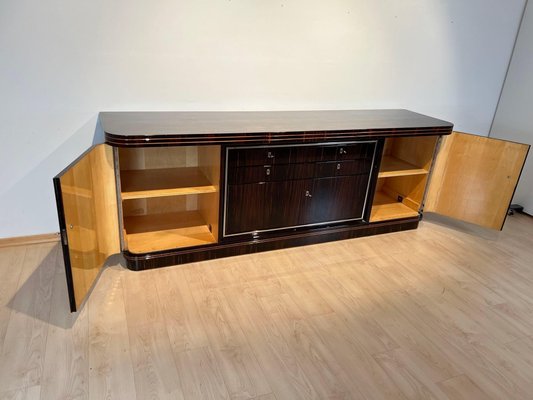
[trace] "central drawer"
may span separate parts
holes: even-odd
[[[249,148],[234,148],[229,151],[228,156],[228,168],[268,165],[290,164],[316,162],[321,161],[337,161],[361,159],[373,157],[374,149],[374,144],[369,142],[363,142],[361,143],[334,144],[322,146],[312,145],[276,146],[264,146]]]
[[[292,180],[305,179],[314,177],[315,169],[315,163],[300,163],[298,164],[293,164],[267,165],[244,167],[237,167],[229,170],[227,175],[228,183],[229,185],[259,182],[265,182],[287,180]]]

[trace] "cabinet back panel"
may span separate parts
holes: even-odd
[[[415,211],[418,211],[422,202],[424,194],[427,179],[427,175],[412,175],[410,176],[405,176],[381,179],[379,179],[384,181],[382,184],[381,190],[392,198],[396,198],[399,196],[403,197],[403,203],[407,206]]]
[[[197,164],[200,169],[211,183],[212,185],[216,187],[217,191],[219,190],[220,182],[221,158],[221,146],[199,146],[197,152]]]
[[[439,136],[428,136],[426,137],[403,137],[386,139],[384,155],[389,155],[419,167],[429,170],[437,141]]]
[[[197,195],[189,195],[187,196],[182,196],[160,197],[128,200],[123,202],[123,213],[125,217],[129,216],[153,214],[160,214],[170,212],[178,212],[196,209],[195,205]]]
[[[182,147],[158,147],[142,148],[119,148],[120,170],[151,169],[174,168],[194,166],[198,165],[198,146],[184,146]]]

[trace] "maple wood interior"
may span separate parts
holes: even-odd
[[[388,138],[385,141],[377,185],[371,212],[370,222],[374,222],[411,217],[418,215],[423,198],[438,136],[429,136],[425,137],[410,137]]]
[[[220,146],[179,146],[175,147],[119,148],[119,158],[125,247],[132,253],[143,253],[218,242],[219,197],[220,179]]]

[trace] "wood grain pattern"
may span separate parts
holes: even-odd
[[[182,212],[173,212],[139,216],[130,216],[124,218],[124,224],[128,248],[131,253],[136,253],[141,254],[156,251],[215,243],[216,240],[207,223],[198,211],[184,211]]]
[[[516,143],[462,133],[455,132],[444,140],[438,155],[427,196],[425,210],[489,228],[501,230],[516,186],[529,149],[529,145]]]
[[[429,135],[450,134],[453,124],[406,110],[324,110],[322,111],[197,112],[100,112],[100,119],[105,133],[106,143],[123,147],[165,146],[179,144],[214,144],[243,142],[252,143],[276,143],[301,141],[306,142],[333,141],[364,137]]]
[[[262,371],[253,354],[244,335],[237,322],[237,317],[221,291],[214,289],[207,289],[200,278],[189,280],[192,287],[192,293],[197,306],[210,343],[213,354],[219,366],[228,391],[231,398],[246,399],[251,399],[259,395],[271,393],[271,387],[264,382]]]
[[[27,249],[25,246],[17,247],[19,246],[2,249],[0,249],[0,273],[2,277],[0,280],[0,347],[1,350],[7,330],[12,311],[12,309],[7,306],[17,291],[18,286],[23,264]]]
[[[198,165],[198,150],[197,146],[184,146],[180,147],[156,147],[126,148],[122,147],[118,148],[121,171],[132,170],[159,169],[192,167]]]
[[[437,136],[429,136],[427,137],[400,137],[396,138],[392,137],[386,139],[384,154],[386,156],[390,156],[417,167],[425,171],[429,171],[432,161],[434,150],[439,137]]]
[[[40,384],[46,348],[48,329],[48,322],[50,317],[52,290],[55,266],[58,262],[58,246],[53,244],[42,244],[33,246],[33,251],[26,253],[21,267],[20,276],[16,290],[10,302],[4,306],[12,309],[6,331],[0,357],[2,361],[0,365],[0,388],[7,391]]]
[[[40,398],[41,387],[37,385],[38,386],[33,386],[15,390],[4,392],[0,392],[0,400],[39,400]]]
[[[198,148],[198,163],[199,167],[211,183],[216,188],[216,193],[199,196],[197,200],[198,204],[198,209],[204,220],[207,224],[211,226],[211,232],[213,235],[215,242],[218,242],[219,224],[220,187],[221,173],[221,146],[202,146]]]
[[[310,379],[304,372],[300,364],[295,357],[289,346],[282,337],[277,327],[267,316],[263,311],[258,300],[252,292],[246,292],[239,294],[240,290],[232,288],[225,291],[236,309],[240,324],[249,341],[253,338],[258,338],[251,342],[254,354],[261,366],[266,380],[278,397],[296,399],[318,399],[319,397]]]
[[[448,398],[460,400],[484,400],[495,399],[481,389],[466,375],[461,375],[445,381],[439,382],[438,385]]]
[[[533,377],[533,306],[531,260],[533,245],[533,219],[524,215],[510,216],[504,230],[489,236],[424,220],[418,230],[301,247],[140,272],[128,271],[112,258],[80,313],[70,313],[64,300],[66,295],[59,243],[0,248],[0,314],[6,330],[0,361],[0,399],[197,399],[355,399],[530,400]]]
[[[77,313],[71,313],[65,300],[68,295],[61,263],[56,263],[54,273],[48,331],[41,383],[41,399],[89,399],[89,348],[88,344],[89,330],[88,310],[86,306]]]
[[[204,347],[196,349],[180,352],[175,355],[177,368],[180,372],[183,384],[183,396],[185,400],[193,400],[197,399],[216,400],[220,399],[229,400],[230,397],[225,386],[224,381],[210,348],[208,347]]]
[[[194,262],[279,249],[347,239],[358,237],[416,229],[419,223],[418,217],[394,221],[378,222],[370,225],[357,223],[343,226],[320,229],[309,232],[289,232],[281,236],[277,231],[273,234],[266,232],[250,238],[248,241],[240,242],[227,241],[223,243],[215,244],[206,248],[199,247],[194,249],[175,249],[160,253],[141,254],[139,255],[126,251],[124,255],[129,269],[138,271],[147,269]]]
[[[196,305],[182,269],[170,268],[161,270],[155,277],[155,282],[160,299],[173,299],[170,301],[165,301],[161,303],[164,318],[172,349],[176,353],[208,346],[209,342]]]
[[[375,195],[372,206],[370,222],[377,222],[401,218],[414,217],[419,215],[418,211],[412,209],[401,202],[382,191],[377,191]]]
[[[113,154],[112,148],[107,145],[97,145],[83,155],[54,179],[60,226],[66,235],[68,244],[64,243],[64,257],[69,258],[66,262],[70,301],[72,310],[79,308],[102,268],[105,261],[109,256],[120,252],[120,246],[118,220],[118,209]]]
[[[129,400],[136,397],[134,370],[131,354],[125,304],[121,279],[107,291],[95,290],[95,296],[90,296],[87,303],[89,323],[88,344],[89,362],[89,393],[92,398],[108,398]]]
[[[165,323],[149,323],[143,324],[134,324],[128,327],[132,362],[135,381],[135,391],[138,399],[184,399],[180,380],[177,368],[174,361],[173,354],[166,328]]]
[[[370,218],[370,222],[384,221],[417,215],[423,202],[428,174],[432,165],[433,157],[438,137],[434,136],[420,138],[416,137],[385,138],[385,142],[376,191]]]
[[[380,169],[378,176],[380,178],[400,176],[409,175],[414,175],[427,174],[428,170],[425,169],[402,160],[392,156],[386,156],[384,155],[381,162]]]
[[[142,170],[133,170],[121,171],[121,179],[122,191],[121,196],[123,200],[156,197],[176,196],[216,192],[217,188],[212,184],[198,167],[184,167],[182,168],[148,169]]]

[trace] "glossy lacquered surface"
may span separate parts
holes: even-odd
[[[107,258],[111,255],[120,252],[117,201],[115,190],[115,178],[113,164],[113,155],[111,147],[101,144],[92,148],[54,178],[54,184],[61,232],[67,282],[71,311],[76,311],[83,302],[95,281]]]
[[[106,143],[126,147],[238,143],[301,143],[388,136],[437,135],[450,133],[453,125],[448,122],[405,110],[327,110],[323,111],[281,111],[237,112],[100,112],[100,119],[105,135]]]
[[[208,224],[209,231],[218,236],[214,243],[181,248],[178,243],[175,249],[169,247],[144,253],[125,250],[128,266],[135,270],[256,251],[334,240],[385,231],[391,226],[395,229],[412,229],[418,220],[418,214],[369,226],[373,196],[377,186],[377,178],[385,138],[421,137],[446,135],[451,133],[451,123],[405,110],[328,110],[323,111],[222,112],[105,112],[100,114],[106,142],[123,150],[175,148],[185,146],[221,145],[220,181],[218,224]]]
[[[227,147],[227,180],[225,201],[224,236],[256,233],[274,229],[283,229],[352,220],[362,220],[367,203],[373,164],[377,147],[377,141],[362,141],[304,146],[300,145],[286,146]]]
[[[226,257],[306,245],[373,235],[415,229],[419,226],[419,217],[372,224],[362,224],[332,227],[328,228],[318,228],[290,233],[264,233],[261,239],[233,241],[227,241],[212,245],[186,249],[178,249],[146,255],[138,255],[127,252],[124,253],[128,268],[134,270],[141,270]]]

